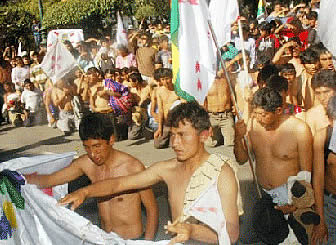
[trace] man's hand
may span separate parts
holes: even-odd
[[[277,210],[278,210],[282,211],[284,215],[293,213],[293,212],[297,210],[297,207],[296,207],[292,205],[285,205],[283,206],[277,206],[273,207]]]
[[[156,139],[162,136],[162,129],[158,128],[158,129],[154,134],[154,138]]]
[[[321,244],[325,242],[327,242],[328,238],[328,231],[325,222],[322,222],[318,225],[316,225],[313,227],[312,236],[311,240],[312,238],[311,244],[313,245],[317,244]]]
[[[73,203],[71,206],[71,210],[74,210],[82,204],[88,195],[86,188],[82,188],[72,193],[67,195],[63,198],[58,201],[59,204],[61,205],[65,205]]]
[[[191,236],[192,230],[191,224],[179,223],[177,219],[174,223],[171,223],[169,220],[168,223],[164,228],[169,232],[177,234],[169,243],[168,245],[172,245],[178,243],[182,243],[189,240]]]
[[[245,136],[247,132],[247,128],[245,123],[244,120],[240,120],[236,122],[235,127],[235,138],[237,139],[241,139]]]

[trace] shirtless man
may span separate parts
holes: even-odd
[[[248,123],[248,129],[243,121],[237,121],[235,131],[235,143],[234,152],[237,162],[244,163],[248,160],[248,155],[246,146],[242,138],[247,134],[249,139],[251,149],[254,153],[256,160],[256,175],[259,183],[266,193],[270,194],[273,198],[273,202],[277,204],[277,208],[286,213],[293,211],[288,203],[287,182],[289,176],[295,176],[301,171],[311,171],[312,165],[312,137],[308,126],[303,122],[295,117],[283,114],[282,109],[282,97],[275,91],[269,88],[262,88],[254,94],[252,102],[254,106],[253,115]]]
[[[73,107],[71,102],[75,94],[75,90],[74,86],[63,80],[60,80],[56,82],[56,86],[53,87],[51,95],[52,101],[54,105],[58,107],[59,111],[59,118],[57,121],[56,126],[63,132],[65,136],[69,136],[72,132],[74,127],[74,120]]]
[[[330,125],[330,122],[327,115],[327,107],[329,99],[336,94],[336,72],[329,70],[323,70],[313,77],[312,84],[317,101],[320,103],[309,110],[305,113],[300,113],[297,117],[305,121],[310,127],[313,137],[313,153],[314,157],[313,162],[314,163],[313,168],[314,169],[313,176],[313,185],[315,193],[315,200],[316,212],[320,215],[321,219],[320,225],[314,227],[312,240],[315,242],[326,240],[328,231],[327,232],[326,222],[323,208],[324,204],[324,198],[325,168],[324,149],[327,136],[327,130]]]
[[[61,170],[50,175],[26,175],[26,180],[31,184],[35,184],[42,188],[45,188],[66,183],[79,177],[85,174],[94,183],[110,178],[130,175],[141,172],[146,168],[140,161],[129,155],[113,148],[114,140],[113,132],[114,132],[113,126],[104,114],[96,113],[91,113],[84,117],[81,122],[79,134],[87,153],[72,162],[71,165]],[[146,231],[144,237],[146,240],[153,240],[157,228],[158,220],[158,210],[156,201],[151,188],[141,188],[141,190],[124,192],[122,194],[105,196],[98,199],[99,214],[101,219],[101,227],[107,232],[114,232],[125,239],[140,239],[143,234],[143,230],[141,218],[141,202],[145,207],[147,215]],[[106,189],[105,185],[102,189]]]
[[[176,94],[174,90],[174,86],[172,82],[172,73],[171,69],[162,68],[160,78],[160,82],[163,83],[161,87],[157,89],[157,94],[156,92],[158,108],[159,120],[158,130],[154,134],[154,147],[158,149],[165,148],[169,147],[169,128],[165,126],[168,116],[169,111],[173,105],[179,98]]]
[[[237,201],[238,189],[236,178],[234,173],[228,164],[229,160],[221,158],[215,154],[210,155],[204,148],[204,142],[208,137],[210,126],[209,116],[205,110],[195,102],[188,102],[179,105],[172,109],[167,120],[167,124],[171,129],[171,139],[172,147],[176,154],[176,158],[161,162],[156,163],[152,165],[144,171],[137,174],[125,177],[109,179],[89,186],[68,195],[59,202],[63,204],[73,203],[72,208],[75,209],[87,198],[95,196],[101,197],[133,189],[141,189],[164,180],[168,187],[169,202],[171,209],[173,224],[167,226],[168,231],[179,234],[171,242],[183,242],[191,239],[198,240],[204,243],[217,243],[218,239],[216,233],[207,226],[200,224],[192,224],[184,222],[179,222],[183,213],[185,197],[191,177],[204,165],[208,166],[211,159],[218,159],[215,161],[221,165],[217,171],[218,176],[217,185],[222,211],[225,216],[226,222],[226,228],[230,241],[222,241],[234,243],[238,239],[239,231],[239,225]]]
[[[221,134],[224,138],[224,146],[234,146],[234,122],[233,115],[231,110],[232,106],[229,86],[224,76],[216,78],[213,84],[208,92],[204,105],[205,109],[208,111],[213,131],[213,136],[208,138],[210,139],[205,143],[209,146],[215,146],[220,142]]]

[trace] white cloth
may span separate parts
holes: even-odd
[[[117,16],[117,32],[116,36],[117,44],[119,45],[123,45],[127,47],[128,45],[127,31],[126,30],[124,27],[123,22],[119,13],[118,11]]]
[[[75,48],[79,42],[84,41],[84,37],[83,30],[81,29],[56,29],[58,30],[53,30],[48,33],[47,42],[47,48],[48,52],[49,50],[55,42],[56,40],[60,40],[64,41],[65,40],[69,40]]]
[[[336,122],[334,119],[333,125],[333,129],[332,134],[329,145],[328,149],[332,151],[334,153],[336,153]]]
[[[26,67],[14,67],[12,70],[12,81],[15,85],[15,89],[17,90],[22,89],[24,88],[19,84],[22,83],[26,80],[25,79],[30,79],[30,71],[29,67],[25,66]]]
[[[23,91],[21,97],[21,102],[25,104],[25,109],[26,109],[33,113],[33,112],[37,112],[41,109],[42,101],[42,96],[41,91],[36,88],[35,89],[34,91],[26,90]]]
[[[210,18],[207,4],[205,0],[200,0],[198,1],[179,1],[179,16],[180,18],[178,34],[178,41],[180,73],[180,85],[182,90],[195,97],[196,100],[202,105],[215,78],[216,72],[216,54],[208,23],[209,18]]]
[[[210,227],[217,232],[219,241],[219,245],[229,245],[231,244],[229,236],[227,232],[226,225],[226,221],[225,216],[222,210],[221,200],[219,194],[217,186],[217,180],[212,183],[208,189],[201,194],[199,198],[194,201],[190,208],[187,212],[190,216],[194,216],[198,220],[202,222]]]
[[[51,80],[55,85],[56,81],[64,77],[64,76],[75,68],[77,64],[73,56],[70,52],[61,41],[57,39],[50,47],[40,66],[41,66],[42,69]]]
[[[61,244],[82,245],[105,245],[109,244],[128,245],[167,245],[169,241],[161,241],[157,242],[124,240],[114,233],[107,233],[99,228],[83,217],[72,211],[64,207],[58,205],[55,199],[45,194],[35,186],[27,184],[21,187],[21,195],[25,200],[25,206],[24,210],[16,209],[14,205],[18,227],[13,233],[13,237],[0,242],[0,244],[13,245],[57,245]],[[75,153],[67,153],[63,154],[57,154],[37,156],[37,157],[13,159],[0,165],[0,171],[7,169],[18,171],[24,174],[36,172],[40,174],[50,174],[69,165],[73,158]],[[2,208],[3,201],[9,198],[0,194],[0,203]]]

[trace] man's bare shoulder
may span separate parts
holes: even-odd
[[[218,183],[223,186],[232,185],[237,185],[237,180],[235,176],[234,170],[227,164],[223,164],[223,167],[222,165],[221,170],[218,181],[219,181]]]
[[[309,130],[309,126],[304,121],[300,119],[295,117],[296,116],[289,116],[287,120],[286,121],[286,125],[285,127],[291,128],[293,132],[304,132],[308,130]]]

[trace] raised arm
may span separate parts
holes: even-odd
[[[83,203],[86,198],[95,197],[101,197],[118,193],[121,193],[127,190],[143,189],[150,186],[163,180],[160,174],[165,171],[165,163],[157,163],[143,171],[133,175],[109,179],[102,181],[96,183],[86,187],[78,190],[68,195],[58,202],[63,205],[73,203],[71,208],[72,210],[76,209],[79,205]]]
[[[246,130],[246,126],[243,120],[239,120],[235,125],[235,130],[234,149],[234,154],[237,162],[241,164],[242,164],[248,161],[248,153],[247,148],[244,142],[244,139],[243,139],[246,134],[247,128]]]
[[[34,184],[40,187],[41,188],[45,188],[52,187],[58,185],[64,184],[77,178],[83,175],[84,175],[80,162],[81,162],[83,158],[81,156],[81,158],[74,160],[69,166],[54,173],[49,175],[43,175],[33,174],[25,175],[26,181],[30,184]]]

